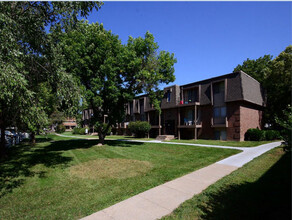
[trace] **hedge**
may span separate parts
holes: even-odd
[[[136,121],[134,122],[130,122],[128,126],[128,128],[133,134],[134,132],[135,137],[142,138],[144,138],[149,131],[150,131],[151,127],[151,126],[148,122],[144,121]]]
[[[58,133],[64,133],[66,129],[66,128],[63,124],[59,124],[58,126],[57,124],[56,131]]]
[[[259,130],[258,128],[256,129],[251,128],[250,130],[249,128],[245,134],[245,140],[250,141],[263,141],[268,140],[266,141],[281,139],[281,136],[279,132],[275,130]]]
[[[77,134],[84,135],[85,133],[86,128],[81,128],[75,127],[72,132],[72,134]]]

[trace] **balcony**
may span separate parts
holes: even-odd
[[[182,95],[180,103],[180,106],[184,106],[199,105],[199,88],[197,87],[194,88],[181,90],[183,91],[181,93]]]
[[[213,117],[211,120],[211,127],[219,127],[217,128],[224,127],[228,127],[228,124],[227,117]]]
[[[200,105],[200,102],[186,102],[180,101],[180,103],[178,107],[185,107],[189,106]]]
[[[178,125],[178,128],[200,128],[202,127],[202,123],[201,121],[197,121],[196,123],[193,121],[188,121],[182,124]]]

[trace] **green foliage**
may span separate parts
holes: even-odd
[[[103,123],[103,130],[107,133],[105,134],[110,135],[112,128],[110,125],[109,127],[107,123]]]
[[[151,101],[157,110],[160,111],[159,100],[163,94],[158,89],[159,84],[172,82],[175,80],[173,66],[176,61],[174,54],[164,51],[158,52],[158,45],[154,40],[153,35],[147,32],[144,37],[134,38],[130,37],[126,45],[123,46],[117,35],[105,30],[102,24],[95,23],[91,24],[87,22],[80,22],[76,24],[76,29],[63,34],[61,44],[63,49],[63,53],[66,58],[66,71],[74,74],[79,81],[83,95],[83,107],[93,109],[93,116],[90,121],[93,125],[97,123],[96,128],[99,134],[104,134],[100,137],[101,141],[108,131],[103,127],[104,117],[107,116],[108,128],[122,121],[125,115],[125,104],[132,100],[137,94],[146,93],[150,95]]]
[[[98,10],[102,3],[94,2],[0,2],[0,82],[1,86],[0,103],[0,127],[14,126],[34,132],[42,130],[48,123],[48,117],[58,108],[67,109],[73,113],[77,108],[80,98],[77,84],[72,76],[64,71],[63,64],[63,58],[58,45],[60,33],[74,29],[79,16],[87,16],[94,8]],[[46,25],[51,27],[51,32],[49,35],[45,29]]]
[[[128,126],[128,128],[133,134],[134,132],[135,137],[142,138],[144,138],[149,131],[150,131],[151,127],[151,126],[148,122],[144,121],[136,121],[134,122],[130,122]]]
[[[265,130],[265,140],[269,141],[272,140],[280,140],[282,138],[279,131],[275,130]]]
[[[101,123],[101,124],[98,122],[96,122],[94,126],[94,129],[98,131],[101,127],[102,131],[100,131],[106,134],[106,135],[110,135],[111,131],[112,131],[112,127],[107,123]]]
[[[80,128],[82,127],[78,128],[80,127],[76,127],[72,130],[72,134],[77,134],[84,135],[85,133],[86,128]]]
[[[235,71],[241,70],[253,77],[261,83],[267,94],[267,105],[264,111],[263,120],[265,123],[269,123],[273,125],[278,130],[277,124],[275,121],[275,117],[283,118],[285,117],[283,114],[282,109],[285,109],[287,105],[291,103],[291,90],[292,84],[291,80],[292,76],[292,46],[290,45],[274,59],[272,61],[272,56],[266,55],[255,60],[248,59],[244,61],[242,65],[238,65],[234,70]]]
[[[282,132],[283,139],[284,139],[287,145],[288,149],[292,150],[292,108],[289,104],[288,107],[284,110],[283,111],[283,117],[276,117],[276,121],[279,126],[283,129]]]
[[[56,124],[60,124],[65,120],[65,116],[63,112],[58,111],[54,111],[50,116],[49,121],[50,119],[50,124],[52,125]]]
[[[248,59],[244,61],[242,65],[238,65],[234,70],[233,72],[242,71],[248,74],[257,80],[262,84],[265,84],[269,70],[271,64],[272,58],[272,56],[270,55],[264,55],[264,56],[259,58],[255,60],[252,60]]]
[[[58,124],[56,128],[56,132],[59,133],[64,133],[66,129],[64,125],[62,124]]]
[[[257,129],[259,128],[255,129],[251,128],[250,130],[249,128],[245,134],[245,140],[250,141],[261,141],[265,140],[265,131],[261,130]]]
[[[281,139],[281,136],[279,131],[275,130],[263,130],[255,129],[251,128],[253,129],[248,129],[246,133],[245,134],[245,140],[248,141],[266,141],[277,140]]]

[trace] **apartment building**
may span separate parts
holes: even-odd
[[[206,139],[214,139],[243,141],[245,132],[250,128],[261,128],[262,112],[265,105],[265,97],[262,89],[260,83],[245,73],[240,71],[184,85],[175,85],[164,88],[164,97],[161,102],[162,113],[160,114],[153,108],[147,95],[138,96],[126,106],[126,110],[125,123],[119,125],[119,128],[126,128],[128,122],[138,120],[147,121],[151,124],[150,137],[155,137],[159,135],[173,135],[179,139],[195,139],[199,138]]]
[[[61,123],[65,126],[66,130],[67,131],[71,131],[77,126],[76,119],[74,118],[67,117],[63,123]]]

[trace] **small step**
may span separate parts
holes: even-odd
[[[168,141],[176,138],[175,137],[174,135],[160,135],[156,137],[156,140],[164,141]]]

